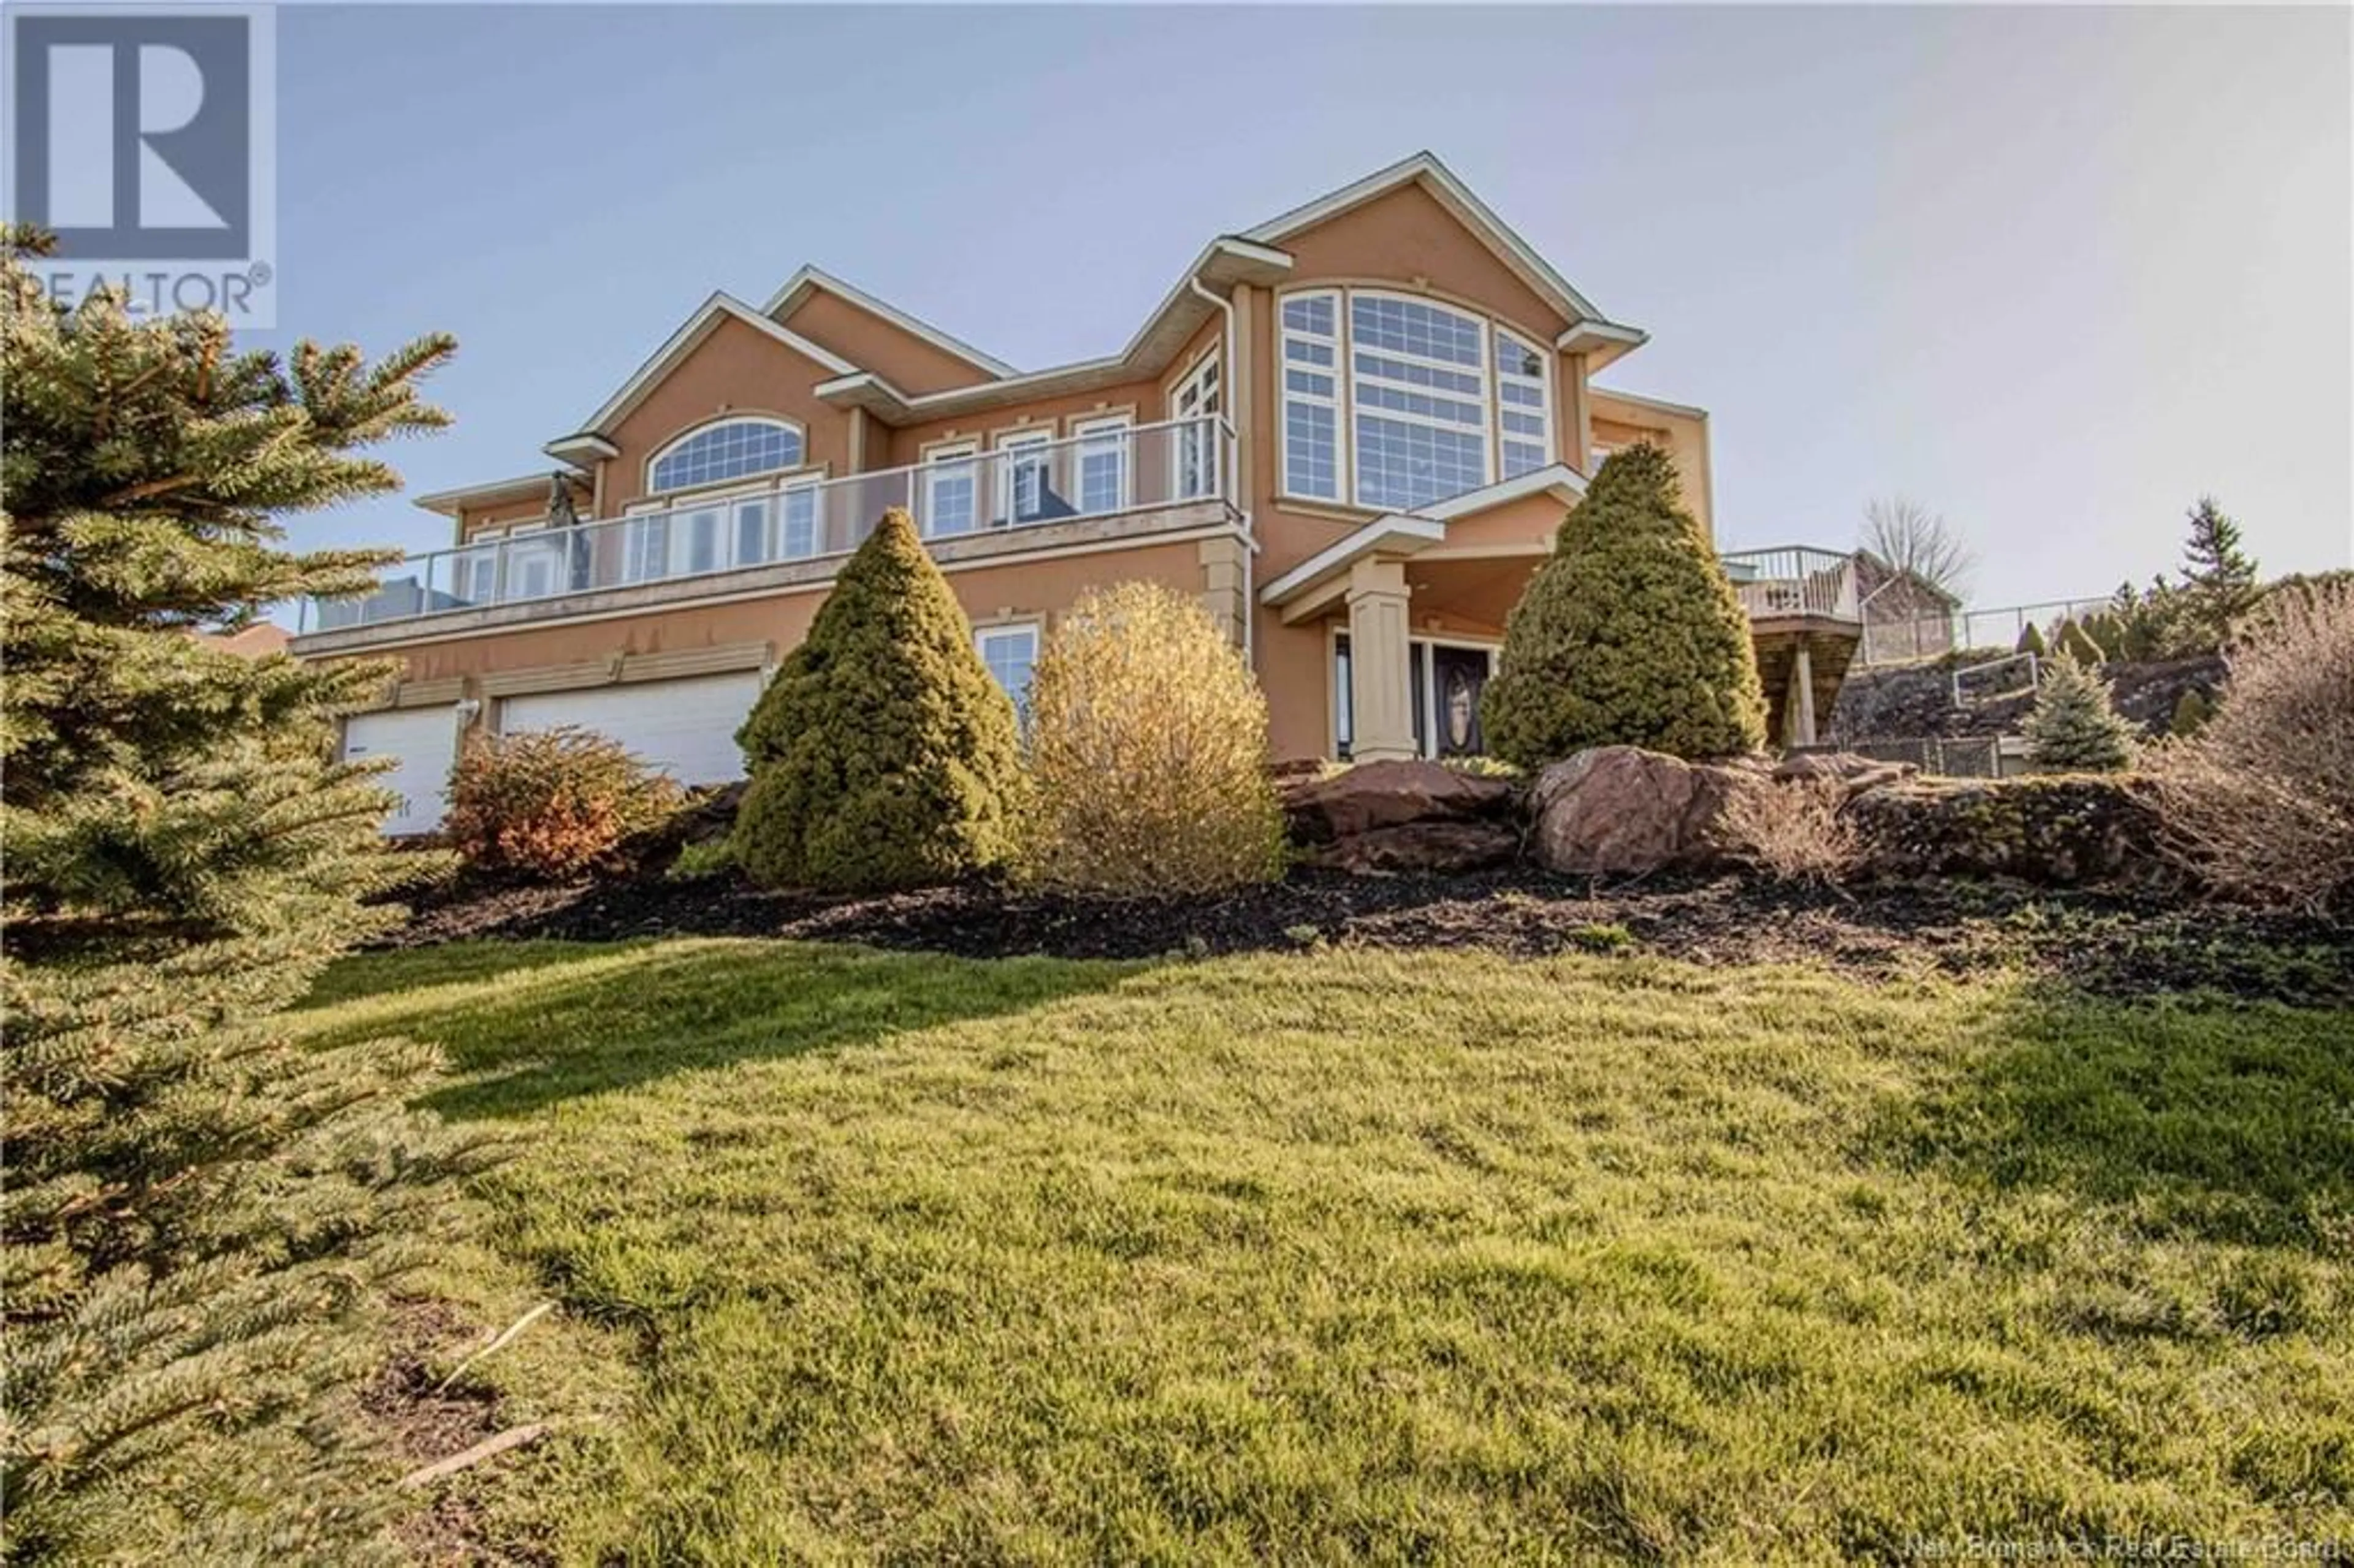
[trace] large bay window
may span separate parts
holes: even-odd
[[[1280,302],[1279,338],[1283,385],[1282,490],[1288,495],[1407,512],[1543,467],[1553,460],[1551,357],[1532,341],[1480,315],[1425,299],[1374,290],[1336,289],[1288,294]]]

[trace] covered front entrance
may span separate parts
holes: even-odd
[[[1409,640],[1403,671],[1409,704],[1414,754],[1426,758],[1478,756],[1485,750],[1479,715],[1480,696],[1494,667],[1496,650],[1492,644],[1421,638]],[[1331,689],[1335,697],[1335,755],[1347,760],[1356,750],[1353,649],[1349,632],[1334,634]]]

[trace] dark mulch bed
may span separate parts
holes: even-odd
[[[979,881],[891,895],[846,897],[757,890],[734,874],[684,882],[655,874],[604,877],[562,886],[453,885],[411,900],[416,916],[390,945],[416,946],[473,938],[610,941],[678,935],[766,937],[858,943],[976,958],[1039,954],[1066,958],[1121,959],[1295,948],[1322,943],[1419,948],[1477,948],[1526,957],[1570,950],[1650,952],[1702,963],[1810,962],[1865,974],[2026,970],[2114,995],[2201,990],[2332,1005],[2354,1003],[2354,927],[2237,909],[1956,880],[1840,888],[1723,876],[1603,884],[1517,867],[1473,875],[1366,877],[1302,870],[1279,884],[1214,897],[1109,899],[1019,892]]]

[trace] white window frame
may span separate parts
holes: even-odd
[[[1072,500],[1080,516],[1104,516],[1127,511],[1133,505],[1134,461],[1132,432],[1135,418],[1131,413],[1123,412],[1075,420],[1072,426]],[[1110,507],[1093,507],[1087,503],[1087,460],[1107,450],[1116,454],[1119,466],[1116,500]]]
[[[1176,444],[1173,499],[1185,502],[1221,494],[1222,438],[1226,388],[1220,349],[1214,345],[1204,353],[1167,390],[1165,406]],[[1194,421],[1210,420],[1206,427]]]
[[[776,561],[810,559],[823,553],[825,494],[821,479],[813,476],[780,483],[776,489],[771,524],[771,552],[767,559]],[[806,495],[810,511],[809,548],[798,551],[791,548],[788,508]]]
[[[737,411],[709,419],[677,434],[645,459],[643,471],[646,495],[685,495],[708,486],[728,485],[741,486],[748,481],[767,480],[772,482],[775,475],[791,473],[810,466],[808,431],[801,422],[773,414]],[[732,424],[756,424],[790,430],[801,445],[796,461],[744,474],[728,475],[667,487],[659,484],[655,474],[661,463],[686,443],[713,431]]]
[[[1043,625],[1035,619],[1000,621],[977,626],[972,629],[973,648],[986,668],[989,664],[989,643],[991,639],[1018,634],[1026,637],[1030,667],[1034,671],[1043,647]],[[1019,715],[1026,717],[1028,693],[1026,685],[1023,693],[1006,693]],[[991,667],[990,674],[994,681],[998,673]]]
[[[1443,495],[1413,504],[1367,500],[1362,469],[1363,443],[1353,427],[1357,418],[1370,417],[1443,433],[1455,438],[1478,437],[1483,471],[1475,490],[1492,482],[1497,471],[1495,447],[1497,390],[1493,372],[1493,332],[1498,323],[1485,313],[1431,298],[1388,289],[1352,289],[1346,291],[1346,334],[1343,358],[1354,405],[1361,374],[1374,383],[1450,401],[1470,402],[1481,414],[1479,428],[1420,413],[1383,407],[1352,409],[1351,440],[1359,450],[1349,470],[1348,495],[1359,507],[1410,512],[1448,498]],[[1359,344],[1354,320],[1359,301],[1394,300],[1473,323],[1479,359],[1476,366],[1420,355],[1405,349]],[[1363,353],[1447,374],[1475,376],[1480,385],[1477,393],[1470,394],[1393,381],[1377,374],[1359,371],[1356,360]]]
[[[997,432],[992,439],[997,471],[995,486],[997,515],[990,520],[990,526],[1014,527],[1052,520],[1044,514],[1046,497],[1052,492],[1058,456],[1056,432],[1051,425],[1017,427]],[[1034,515],[1023,516],[1020,506],[1020,477],[1026,465],[1022,454],[1026,449],[1044,447],[1043,460],[1033,468],[1040,476]]]
[[[1495,434],[1490,470],[1498,482],[1514,476],[1505,474],[1504,442],[1527,442],[1531,438],[1504,429],[1505,413],[1529,413],[1527,406],[1508,403],[1504,396],[1507,384],[1535,387],[1541,401],[1535,410],[1542,429],[1536,440],[1541,454],[1539,468],[1555,461],[1556,402],[1554,389],[1554,355],[1533,335],[1525,334],[1499,321],[1490,321],[1490,352],[1493,369],[1493,408]],[[1529,351],[1537,360],[1539,371],[1535,378],[1507,371],[1497,353],[1498,340],[1507,340]]]
[[[668,572],[671,507],[660,501],[633,503],[624,510],[623,555],[620,576],[623,583],[631,584],[663,580]],[[647,543],[656,523],[661,524],[660,558],[656,571],[648,571]]]
[[[1278,440],[1281,493],[1309,501],[1341,505],[1352,493],[1349,428],[1346,293],[1338,288],[1294,291],[1277,296],[1278,377],[1279,392]],[[1335,446],[1333,490],[1329,495],[1302,490],[1294,482],[1288,438],[1288,410],[1293,402],[1331,410]],[[1329,367],[1302,364],[1303,374],[1326,375],[1334,387],[1329,397],[1291,387],[1288,376],[1293,365],[1288,347],[1293,340],[1330,349],[1334,360]],[[1287,303],[1321,298],[1332,302],[1334,330],[1330,339],[1288,326],[1283,320]]]
[[[507,532],[504,546],[506,559],[498,593],[502,601],[545,598],[567,591],[569,554],[560,532],[543,528],[517,527]],[[532,573],[545,568],[546,582],[537,588],[532,587]]]
[[[960,537],[981,532],[983,526],[981,484],[982,476],[979,442],[973,439],[938,443],[923,453],[924,482],[924,514],[920,532],[924,538]],[[944,532],[938,527],[940,486],[960,478],[969,488],[969,522],[962,529]]]

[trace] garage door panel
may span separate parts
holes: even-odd
[[[394,836],[429,832],[439,827],[446,810],[449,775],[455,758],[459,728],[455,707],[446,705],[350,715],[345,722],[344,756],[348,760],[391,758],[396,767],[377,781],[399,799],[383,824],[384,832]]]
[[[652,768],[689,785],[726,782],[743,777],[743,759],[733,736],[758,697],[763,683],[759,673],[748,671],[723,675],[645,683],[510,697],[501,706],[500,727],[503,734],[571,726],[604,734],[621,743]]]

